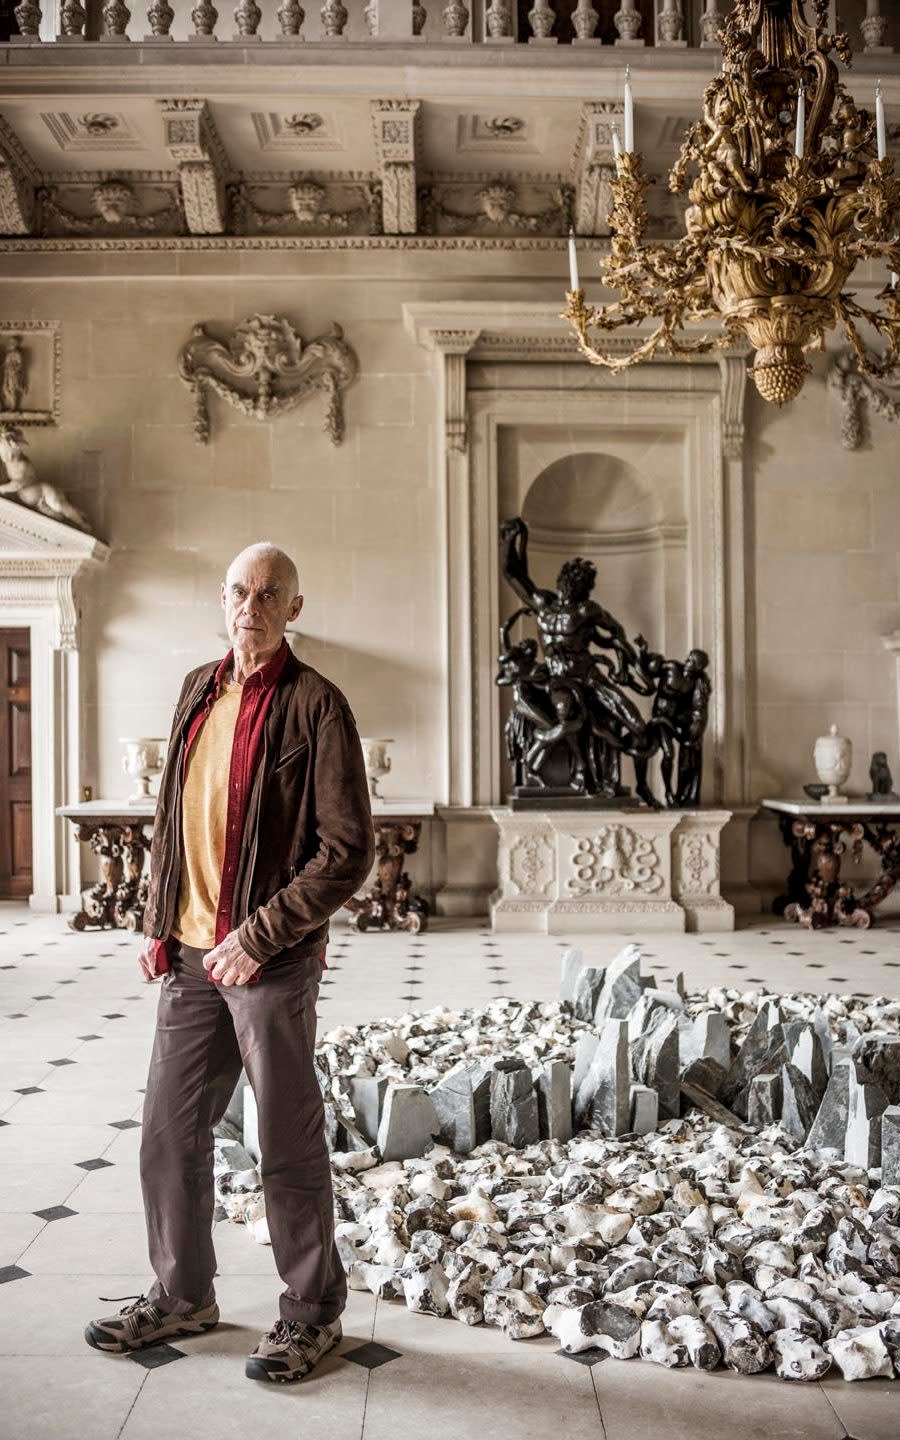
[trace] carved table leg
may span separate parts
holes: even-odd
[[[143,824],[83,823],[77,827],[77,839],[87,842],[92,853],[98,857],[102,879],[82,894],[82,909],[68,919],[69,928],[80,931],[90,928],[141,930],[149,880],[143,873],[145,856],[149,845]]]
[[[863,826],[865,838],[880,857],[882,872],[878,879],[857,904],[871,916],[875,909],[893,890],[900,881],[900,836],[884,823]]]
[[[351,912],[351,925],[358,929],[402,930],[417,933],[426,928],[429,911],[426,901],[412,895],[412,883],[408,874],[402,867],[405,857],[417,851],[422,822],[394,820],[376,817],[374,821],[378,870],[378,878],[364,897],[351,899],[345,907]]]
[[[779,826],[784,843],[790,849],[792,867],[786,883],[786,892],[776,898],[773,904],[773,912],[782,917],[789,905],[806,905],[808,898],[808,890],[811,854],[810,846],[803,827],[798,828],[790,815],[779,815]]]
[[[836,820],[797,819],[792,824],[793,836],[808,848],[810,872],[805,888],[806,896],[790,902],[784,908],[784,918],[808,928],[823,928],[836,924],[867,929],[871,922],[870,910],[854,896],[852,887],[841,880],[841,862],[847,847],[841,836],[843,831],[848,831],[854,861],[859,862],[863,837],[863,826]]]

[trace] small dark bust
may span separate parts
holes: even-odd
[[[885,752],[879,751],[873,753],[870,768],[870,778],[872,789],[866,798],[871,802],[883,802],[898,801],[898,796],[893,790],[893,780]]]

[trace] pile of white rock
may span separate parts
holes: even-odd
[[[853,997],[777,996],[722,988],[685,996],[681,985],[664,992],[640,975],[640,951],[630,946],[603,969],[587,966],[577,950],[565,953],[559,1003],[501,1001],[480,1009],[418,1013],[325,1034],[317,1054],[333,1163],[337,1243],[351,1286],[403,1302],[414,1311],[496,1326],[513,1340],[551,1333],[568,1353],[595,1350],[670,1366],[729,1367],[749,1375],[773,1366],[783,1379],[817,1379],[833,1366],[846,1380],[900,1374],[900,1001]],[[242,1138],[226,1124],[215,1149],[218,1214],[245,1221],[258,1240],[268,1240],[251,1091],[245,1091],[246,1124]]]

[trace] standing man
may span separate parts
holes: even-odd
[[[294,657],[283,635],[302,607],[296,566],[279,548],[264,542],[246,548],[230,563],[220,594],[232,647],[221,662],[209,662],[187,674],[176,706],[153,832],[150,879],[140,963],[147,978],[163,977],[144,1105],[140,1169],[154,1286],[115,1314],[88,1324],[85,1338],[94,1348],[116,1352],[213,1328],[220,1318],[215,1296],[213,1137],[244,1066],[258,1104],[262,1178],[274,1258],[286,1288],[280,1298],[280,1317],[246,1362],[246,1374],[253,1379],[282,1382],[301,1379],[339,1339],[347,1286],[333,1236],[333,1199],[322,1100],[314,1066],[316,1004],[330,917],[364,883],[375,854],[367,779],[354,715],[338,687]]]

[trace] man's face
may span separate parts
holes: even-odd
[[[302,608],[303,596],[291,594],[293,587],[284,569],[274,558],[251,558],[233,562],[220,590],[229,638],[235,650],[263,653],[277,649],[288,622],[296,618]]]

